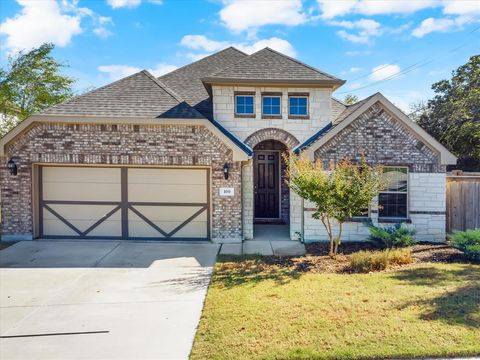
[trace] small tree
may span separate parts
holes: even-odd
[[[364,159],[358,164],[345,160],[340,161],[337,165],[331,163],[328,170],[323,168],[321,161],[313,162],[306,158],[292,155],[287,161],[290,188],[301,197],[315,204],[316,210],[311,217],[321,220],[327,232],[330,244],[329,255],[333,257],[337,254],[338,248],[341,242],[343,223],[352,217],[360,214],[367,209],[371,201],[383,186],[385,181],[380,166],[371,167]],[[338,223],[338,233],[334,234],[332,218]]]
[[[349,94],[345,96],[344,103],[348,105],[351,105],[359,101],[358,97],[355,95]]]

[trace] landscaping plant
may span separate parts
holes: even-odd
[[[289,187],[299,196],[313,203],[316,209],[312,216],[316,219],[320,219],[326,230],[330,244],[329,255],[334,257],[341,242],[342,228],[344,222],[368,208],[372,199],[376,196],[379,190],[384,187],[385,179],[381,175],[383,169],[379,166],[371,167],[363,157],[359,164],[344,160],[336,164],[332,162],[328,170],[323,168],[321,161],[312,162],[308,158],[292,155],[285,160],[288,165]],[[335,233],[333,220],[338,224],[338,231]]]
[[[370,234],[369,239],[376,245],[381,248],[385,248],[389,249],[393,248],[413,246],[415,244],[414,235],[416,230],[403,223],[390,226],[382,227],[384,226],[374,226],[373,224],[369,224],[369,230]]]
[[[476,262],[480,262],[480,229],[471,229],[464,231],[457,231],[450,235],[449,238],[452,246],[464,252],[467,257],[471,260]]]
[[[378,271],[386,269],[392,265],[403,265],[412,263],[413,259],[412,258],[411,249],[388,249],[381,251],[361,251],[351,254],[349,258],[350,262],[350,269],[354,272],[361,273],[365,273],[374,271]]]

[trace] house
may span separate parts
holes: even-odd
[[[307,241],[326,240],[326,234],[320,222],[312,218],[313,206],[289,191],[281,152],[293,151],[325,162],[359,158],[363,152],[370,163],[383,164],[390,180],[388,188],[373,201],[367,215],[375,223],[409,222],[417,229],[417,240],[442,241],[445,237],[445,168],[457,159],[383,96],[377,93],[352,105],[346,105],[332,96],[332,92],[343,85],[344,81],[268,48],[249,55],[231,47],[157,78],[144,70],[33,115],[0,140],[0,155],[5,166],[1,167],[2,239],[60,238],[206,240],[232,242],[256,238],[254,223],[282,223],[292,240],[302,237]],[[344,240],[362,240],[366,238],[367,229],[359,217],[345,224]]]

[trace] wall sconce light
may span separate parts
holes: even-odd
[[[229,175],[229,166],[226,162],[223,167],[223,172],[225,180],[227,180]]]
[[[12,158],[10,158],[7,163],[6,165],[11,175],[17,175],[17,169],[18,169],[16,164]]]

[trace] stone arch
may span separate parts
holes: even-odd
[[[292,135],[286,131],[281,129],[275,128],[266,128],[257,131],[252,134],[248,136],[244,143],[253,149],[256,145],[263,141],[268,140],[276,140],[286,145],[288,149],[292,149],[301,143]]]

